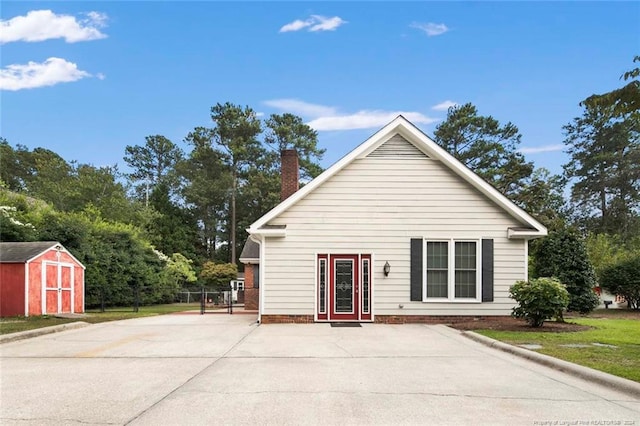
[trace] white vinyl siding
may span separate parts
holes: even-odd
[[[514,303],[508,296],[508,289],[514,282],[525,278],[526,257],[524,248],[525,240],[507,240],[507,228],[523,225],[435,159],[424,158],[365,157],[354,161],[269,223],[273,225],[286,225],[286,237],[265,239],[263,270],[264,286],[262,295],[264,314],[312,315],[315,311],[316,257],[318,253],[372,253],[373,315],[456,315],[508,315]],[[452,301],[447,303],[410,302],[410,238],[423,238],[431,240],[479,240],[486,238],[494,239],[494,302],[469,304]],[[387,260],[392,267],[388,278],[383,275],[383,267]]]

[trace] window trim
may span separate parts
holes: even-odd
[[[422,302],[437,303],[482,303],[482,248],[481,239],[469,238],[423,238],[422,273]],[[476,246],[476,294],[475,298],[455,298],[455,242],[473,242]],[[447,285],[447,297],[427,297],[427,244],[431,242],[446,242],[448,255]]]

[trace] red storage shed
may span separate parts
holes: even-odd
[[[68,251],[59,242],[0,242],[0,317],[22,315],[26,316],[65,313],[84,313],[84,275],[85,267]]]

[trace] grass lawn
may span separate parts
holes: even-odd
[[[80,321],[91,323],[96,323],[165,314],[200,309],[200,303],[194,303],[190,304],[182,303],[177,304],[172,304],[145,306],[140,307],[138,312],[133,312],[131,307],[109,308],[103,313],[98,310],[87,310],[85,317],[77,319],[58,318],[50,316],[16,317],[0,318],[0,334],[5,334],[51,326]]]
[[[527,344],[538,344],[542,346],[537,352],[636,381],[640,383],[640,320],[633,318],[625,318],[622,313],[608,315],[604,318],[598,317],[570,318],[566,321],[593,327],[585,331],[552,333],[554,332],[519,331],[475,330],[480,334],[514,345]],[[587,347],[568,347],[564,345],[583,345]]]

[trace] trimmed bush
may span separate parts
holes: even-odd
[[[626,299],[630,308],[638,310],[640,307],[640,256],[636,256],[629,259],[621,261],[611,266],[606,268],[601,272],[600,279],[600,283],[603,288],[613,294],[620,295]]]
[[[510,289],[510,297],[517,301],[519,306],[513,308],[512,315],[517,318],[523,318],[533,327],[539,327],[543,326],[545,320],[553,318],[561,319],[563,310],[566,309],[569,303],[569,294],[565,287],[557,279],[553,278],[542,277],[528,281],[517,281]]]
[[[599,305],[598,297],[593,289],[596,285],[594,269],[589,259],[584,241],[576,232],[569,229],[562,229],[549,233],[548,237],[536,242],[533,255],[533,268],[538,277],[554,277],[565,285],[570,297],[568,310],[585,314],[589,313]]]

